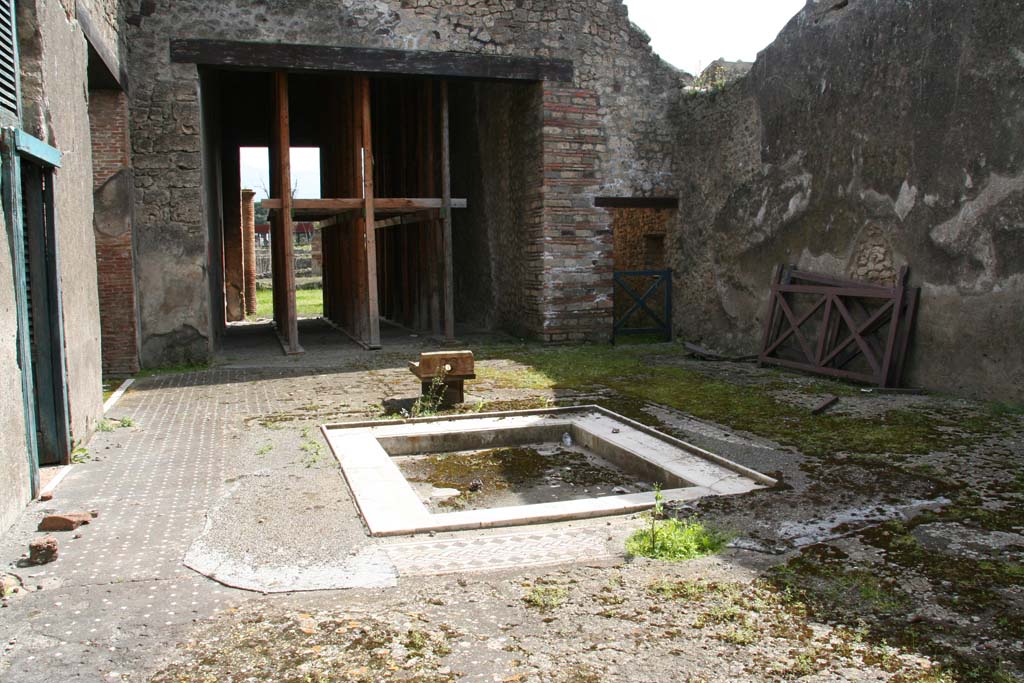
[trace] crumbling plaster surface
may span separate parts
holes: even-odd
[[[749,76],[713,93],[684,96],[676,113],[678,129],[677,166],[682,207],[670,246],[677,287],[675,322],[680,336],[748,352],[758,347],[772,266],[777,263],[885,282],[905,263],[923,292],[907,380],[912,384],[988,397],[1021,400],[1024,383],[1024,350],[1019,343],[1024,304],[1024,67],[1016,56],[1024,30],[1024,3],[966,3],[948,0],[912,4],[852,1],[841,6],[811,1],[760,56]]]
[[[4,283],[0,288],[0,395],[6,398],[0,402],[0,491],[4,492],[0,499],[0,535],[9,528],[17,516],[30,501],[30,484],[25,436],[25,429],[21,382],[22,378],[17,353],[17,314],[13,285],[13,278],[11,234],[5,223],[3,212],[0,213],[0,283]]]
[[[169,63],[169,38],[197,38],[397,48],[572,59],[576,70],[574,86],[595,92],[607,140],[599,146],[592,182],[598,193],[620,195],[665,192],[674,185],[666,112],[681,87],[681,74],[653,55],[645,35],[629,23],[622,0],[556,2],[552,0],[504,0],[500,2],[404,0],[373,3],[360,0],[259,3],[181,1],[161,5],[138,26],[126,27],[130,70],[133,155],[136,178],[136,230],[144,365],[152,365],[202,353],[210,334],[207,259],[200,161],[198,79],[195,66]],[[562,283],[538,276],[532,296],[542,307]],[[536,332],[549,327],[543,311],[535,309],[518,322]],[[541,255],[520,253],[498,257],[540,260]],[[580,201],[590,201],[595,191],[587,189]]]
[[[86,11],[92,20],[96,33],[94,38],[103,42],[102,46],[110,57],[115,60],[113,68],[120,70],[122,66],[122,37],[121,4],[120,0],[61,0],[71,7],[73,13],[76,5]]]
[[[92,167],[87,92],[87,43],[72,13],[58,0],[32,0],[18,3],[19,48],[21,53],[23,120],[24,129],[62,152],[62,165],[55,175],[55,217],[59,251],[68,395],[72,438],[78,442],[88,438],[102,412],[100,333],[95,244],[92,221],[93,210]]]

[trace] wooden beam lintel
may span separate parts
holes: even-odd
[[[316,72],[345,72],[504,80],[573,82],[574,64],[570,60],[492,55],[458,52],[369,48],[202,39],[170,40],[170,59],[176,63],[188,63],[248,70],[274,70]]]

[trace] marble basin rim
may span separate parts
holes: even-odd
[[[608,495],[581,499],[431,514],[399,469],[392,456],[463,451],[559,441],[566,432],[578,443],[616,466],[662,485],[665,501],[691,501],[705,496],[736,495],[775,485],[775,479],[596,405],[582,406],[321,425],[321,430],[338,463],[371,536],[391,536],[426,532],[492,528],[635,513],[654,507],[654,492]]]

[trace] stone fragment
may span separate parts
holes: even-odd
[[[33,539],[29,544],[29,556],[28,561],[30,564],[39,565],[46,564],[57,559],[58,555],[58,544],[57,539],[51,536],[46,536]]]
[[[93,517],[89,512],[73,512],[71,513],[55,514],[44,517],[38,527],[38,531],[71,531],[84,524],[89,524]]]
[[[22,584],[18,577],[11,574],[0,574],[0,598],[17,593],[20,591]]]
[[[48,491],[40,494],[39,499],[41,501],[48,501],[52,500],[53,496],[52,492]]]

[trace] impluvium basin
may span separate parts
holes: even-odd
[[[648,509],[655,504],[654,484],[660,485],[665,501],[686,501],[708,496],[740,494],[776,484],[772,478],[597,406],[579,407],[325,425],[321,429],[338,462],[371,535],[379,536],[498,527],[631,513]],[[532,497],[546,501],[443,512],[431,501],[421,482],[410,482],[401,470],[415,471],[401,461],[426,456],[436,459],[525,446],[531,447],[503,453],[537,453],[571,455],[561,468],[569,475],[571,467],[600,467],[604,485],[565,487],[569,499],[559,500],[557,490],[565,476],[556,472],[548,479],[549,489]],[[611,489],[630,492],[608,495],[608,475],[612,471],[621,471],[624,486]],[[513,491],[501,499],[507,503],[531,499]]]

